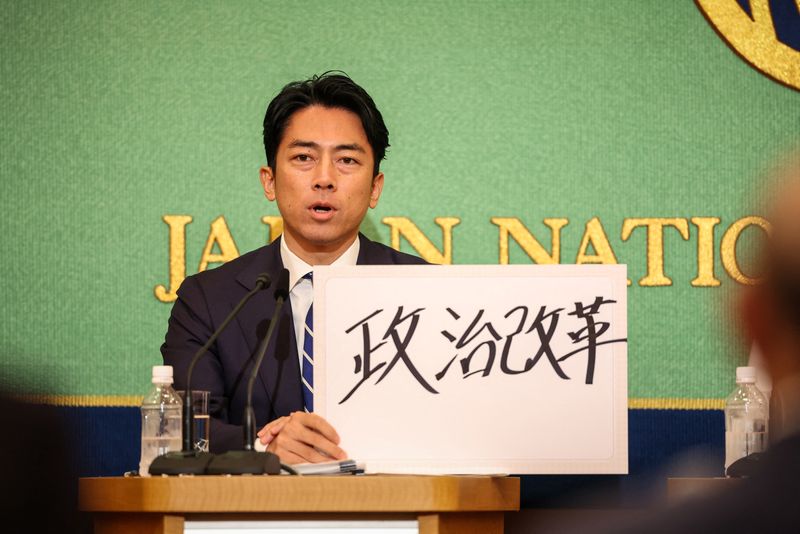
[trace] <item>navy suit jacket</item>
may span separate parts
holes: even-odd
[[[283,268],[279,238],[271,244],[248,253],[217,268],[187,277],[178,290],[178,298],[173,306],[164,343],[161,347],[164,363],[174,367],[175,389],[184,389],[187,370],[192,357],[247,292],[253,289],[258,275],[266,271],[274,282]],[[210,450],[216,453],[243,448],[242,418],[246,399],[247,383],[259,343],[266,333],[275,307],[273,291],[269,289],[256,293],[197,364],[193,372],[192,389],[211,391],[210,411],[211,415]],[[259,427],[276,418],[303,409],[303,404],[296,339],[292,318],[291,303],[287,298],[252,392],[256,420]],[[371,241],[359,233],[360,247],[357,264],[425,264],[424,260]]]

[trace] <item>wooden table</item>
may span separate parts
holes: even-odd
[[[519,510],[519,479],[511,477],[451,476],[285,476],[220,476],[129,478],[84,478],[79,481],[79,508],[94,515],[95,534],[157,533],[174,534],[183,533],[185,520],[212,519],[236,520],[273,519],[417,519],[421,534],[472,533],[503,533],[503,512]]]

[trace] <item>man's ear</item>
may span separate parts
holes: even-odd
[[[276,197],[275,192],[275,180],[274,173],[271,167],[265,166],[260,167],[260,180],[262,184],[266,198],[270,201],[274,201]]]
[[[374,209],[377,205],[383,188],[384,180],[384,175],[381,171],[372,179],[372,187],[370,197],[370,202],[369,206]]]

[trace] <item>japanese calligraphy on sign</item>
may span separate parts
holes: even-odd
[[[315,410],[332,422],[351,457],[364,461],[371,472],[469,473],[627,473],[627,334],[625,265],[532,265],[528,266],[370,266],[314,268]]]

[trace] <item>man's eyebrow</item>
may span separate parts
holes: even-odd
[[[298,147],[307,148],[319,149],[321,147],[318,143],[311,141],[298,140],[294,140],[288,144],[288,148],[294,148]]]
[[[317,142],[295,139],[288,144],[286,148],[309,148],[319,150],[321,147]],[[362,153],[366,153],[366,149],[361,145],[357,143],[350,143],[346,144],[340,144],[335,146],[335,151],[354,151]]]
[[[364,153],[366,153],[366,150],[360,144],[356,143],[351,143],[349,144],[344,144],[338,145],[334,148],[338,151],[354,151]]]

